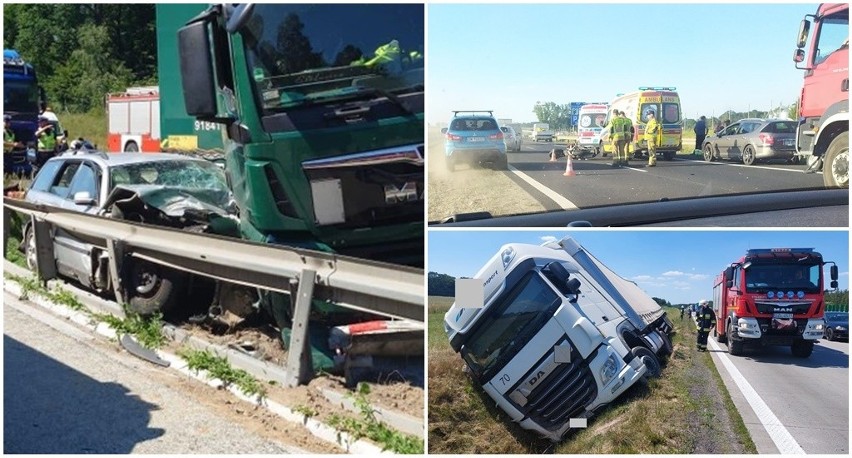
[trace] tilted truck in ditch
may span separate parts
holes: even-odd
[[[801,22],[794,59],[797,68],[805,70],[804,80],[798,103],[799,123],[796,138],[797,154],[806,158],[809,172],[822,170],[825,187],[849,188],[848,134],[850,118],[848,110],[849,102],[849,28],[848,23],[849,3],[821,4],[815,15],[807,15]],[[804,66],[799,66],[804,61]]]
[[[505,244],[472,279],[481,279],[484,303],[460,303],[458,299],[444,316],[444,324],[451,346],[463,358],[472,377],[513,421],[553,441],[560,441],[572,427],[572,420],[587,418],[618,397],[643,377],[660,375],[660,359],[670,354],[672,325],[658,304],[635,284],[618,276],[571,238],[538,246],[525,244]]]
[[[794,356],[809,357],[813,350],[814,342],[823,336],[825,305],[825,290],[824,265],[835,263],[824,261],[822,255],[811,248],[777,248],[773,249],[752,249],[717,276],[713,290],[713,307],[718,321],[714,333],[720,343],[727,343],[730,355],[742,355],[745,345],[777,345],[790,346]],[[838,269],[836,265],[831,265],[831,289],[837,289]]]

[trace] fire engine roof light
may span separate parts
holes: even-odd
[[[747,252],[748,255],[753,255],[775,253],[814,253],[814,248],[772,248],[770,249],[749,249]]]

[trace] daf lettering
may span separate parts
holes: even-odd
[[[545,372],[541,370],[540,370],[530,379],[529,383],[532,387],[533,386],[541,379],[544,374],[545,376]]]

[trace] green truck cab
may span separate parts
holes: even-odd
[[[228,181],[239,209],[241,237],[249,240],[334,252],[352,256],[422,267],[424,218],[424,8],[422,4],[265,4],[209,6],[157,4],[157,17],[162,137],[166,148],[221,152]]]

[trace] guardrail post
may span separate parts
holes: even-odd
[[[296,295],[290,295],[295,305],[294,310],[287,365],[287,387],[293,387],[308,383],[313,376],[312,359],[308,333],[308,322],[316,277],[316,270],[303,270],[300,274]]]
[[[32,231],[36,247],[36,256],[37,272],[41,280],[46,282],[57,277],[57,272],[54,254],[54,242],[50,233],[50,223],[38,219],[33,215],[31,218],[30,230]]]
[[[113,291],[119,305],[123,307],[127,303],[124,285],[121,280],[121,276],[125,244],[120,240],[107,239],[106,242],[109,259],[109,273]]]

